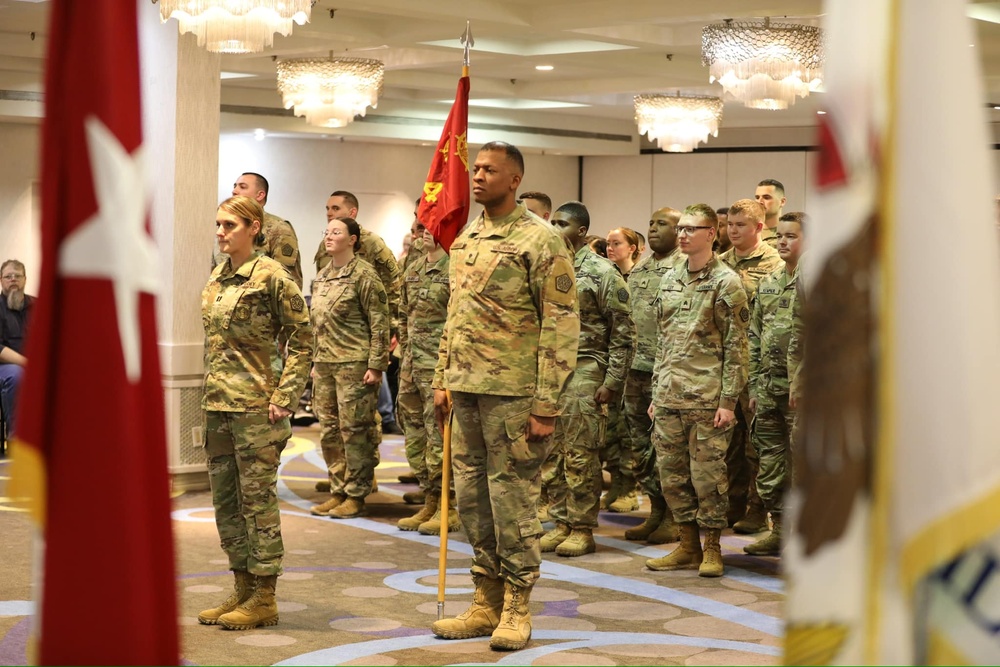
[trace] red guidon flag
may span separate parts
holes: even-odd
[[[470,87],[468,68],[464,67],[458,86],[455,100],[445,124],[425,182],[418,210],[418,219],[429,230],[440,245],[447,251],[460,231],[467,222],[470,208],[469,165],[467,138],[468,124],[468,103]]]
[[[28,498],[44,547],[37,573],[35,630],[39,641],[35,655],[39,664],[178,664],[174,561],[163,406],[153,294],[159,283],[156,251],[147,224],[147,197],[141,131],[137,3],[117,0],[52,0],[48,48],[42,168],[42,257],[39,300],[33,312],[27,349],[28,365],[20,391],[11,496]]]

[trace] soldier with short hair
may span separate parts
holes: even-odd
[[[235,579],[234,592],[221,605],[198,614],[199,623],[242,629],[278,624],[278,611],[274,596],[277,577],[282,571],[283,548],[276,486],[280,455],[291,434],[290,416],[305,386],[312,352],[312,336],[308,311],[301,293],[282,265],[259,252],[263,210],[257,202],[249,197],[235,196],[221,203],[216,215],[216,237],[227,260],[215,268],[202,294],[202,318],[205,331],[205,375],[202,405],[205,416],[205,444],[217,529]],[[284,360],[279,353],[278,340],[287,341]]]
[[[549,491],[551,504],[549,514],[557,526],[542,537],[540,550],[568,557],[580,556],[596,551],[593,529],[597,527],[602,477],[599,449],[603,443],[609,404],[619,402],[635,345],[635,327],[630,313],[629,294],[625,281],[612,262],[591,253],[586,241],[591,216],[581,202],[567,202],[558,208],[551,218],[553,226],[573,248],[581,333],[577,353],[576,367],[561,396],[554,437],[555,447],[560,454],[563,477],[555,481]]]
[[[704,203],[686,207],[676,228],[681,250],[688,258],[674,267],[661,281],[658,303],[659,342],[654,370],[653,399],[649,407],[662,487],[669,507],[680,530],[680,545],[665,557],[647,560],[646,566],[654,570],[698,569],[701,577],[719,577],[724,573],[720,542],[721,530],[726,527],[728,503],[725,455],[736,418],[734,409],[747,380],[747,344],[746,329],[750,316],[746,294],[738,276],[711,251],[717,232],[716,211]],[[706,529],[704,546],[700,543],[699,527]]]
[[[436,417],[441,429],[450,410],[445,389],[450,390],[454,408],[452,449],[459,516],[473,551],[472,574],[476,589],[472,605],[458,617],[434,622],[433,633],[448,640],[489,635],[492,649],[521,649],[531,636],[530,593],[539,575],[541,524],[536,516],[541,466],[550,451],[560,394],[576,363],[580,325],[576,310],[577,295],[573,267],[564,240],[515,199],[525,169],[520,150],[501,141],[483,145],[473,165],[473,197],[485,210],[466,228],[451,245],[450,270],[451,301],[434,380]]]
[[[760,237],[763,242],[776,249],[777,245],[777,236],[776,229],[783,207],[786,202],[784,185],[778,180],[769,178],[759,182],[755,190],[755,200],[766,210]]]
[[[795,212],[782,215],[778,225],[778,251],[785,264],[763,279],[758,286],[749,328],[749,347],[750,351],[749,410],[753,417],[752,441],[760,461],[756,485],[765,510],[770,513],[773,525],[771,532],[760,540],[744,547],[745,552],[754,555],[777,555],[781,551],[783,497],[789,482],[788,467],[791,456],[791,438],[795,414],[789,403],[790,385],[788,367],[789,347],[797,315],[795,307],[798,265],[803,248],[805,214]]]

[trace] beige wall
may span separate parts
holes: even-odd
[[[26,289],[29,293],[37,294],[39,279],[40,253],[39,223],[41,214],[40,207],[40,182],[39,178],[40,162],[39,126],[32,124],[0,124],[0,201],[0,262],[14,257],[25,264],[27,276]]]

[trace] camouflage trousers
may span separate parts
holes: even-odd
[[[259,576],[280,575],[282,571],[283,545],[277,494],[277,474],[281,452],[292,434],[288,417],[271,425],[267,413],[249,413],[206,411],[204,428],[206,453],[216,522],[222,548],[228,557],[230,570],[246,571]]]
[[[661,496],[662,492],[659,475],[656,465],[656,455],[651,438],[652,422],[648,415],[648,408],[652,401],[652,373],[634,370],[630,370],[626,380],[624,392],[624,414],[629,433],[630,446],[627,454],[629,461],[627,467],[631,469],[643,492],[650,496]]]
[[[628,490],[633,488],[635,484],[635,475],[630,466],[631,458],[628,454],[631,447],[621,399],[608,404],[608,414],[604,440],[599,450],[599,457],[605,469],[614,477],[621,476],[624,485],[622,490]]]
[[[733,425],[720,429],[713,426],[716,410],[675,410],[655,407],[652,440],[656,450],[663,494],[675,521],[681,523],[696,521],[701,527],[723,529],[727,527],[728,485],[725,457],[732,433]]]
[[[363,380],[367,367],[367,362],[314,363],[313,405],[321,426],[320,444],[328,470],[332,493],[364,499],[371,491],[375,468],[378,464],[378,445],[381,439],[380,425],[376,419],[376,407],[380,385],[364,385]]]
[[[526,433],[533,398],[489,395],[453,392],[452,458],[454,467],[458,514],[473,551],[472,574],[495,579],[500,578],[518,587],[531,587],[538,577],[541,558],[539,539],[543,531],[536,513],[540,487],[540,468],[552,448],[551,436],[539,442],[527,442]]]
[[[410,378],[400,377],[397,399],[398,412],[405,432],[405,453],[410,467],[417,478],[421,489],[432,494],[439,495],[441,491],[443,444],[442,436],[436,425],[433,398],[434,392],[432,386],[434,370],[414,372]]]
[[[792,454],[791,440],[796,412],[788,407],[788,395],[763,397],[758,403],[757,410],[752,423],[752,434],[753,444],[759,456],[759,470],[756,482],[756,487],[765,509],[779,515],[783,509],[783,497],[789,486]]]
[[[574,528],[592,529],[597,527],[602,482],[601,463],[598,451],[604,439],[608,405],[598,405],[594,400],[594,395],[604,382],[605,370],[593,359],[580,358],[560,397],[559,404],[561,415],[557,417],[553,436],[555,449],[561,452],[563,475],[562,480],[555,480],[548,492],[551,504],[549,512],[551,519]]]
[[[739,399],[736,410],[736,421],[731,440],[726,453],[726,460],[729,485],[729,512],[731,520],[737,520],[743,517],[748,507],[762,507],[761,501],[757,493],[756,483],[759,461],[750,436],[749,397],[748,392],[745,388]]]

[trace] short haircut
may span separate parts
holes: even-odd
[[[356,240],[353,246],[353,251],[358,251],[361,246],[361,228],[358,222],[354,218],[348,217],[333,218],[344,223],[348,230],[349,235],[353,235],[356,236]]]
[[[551,212],[552,210],[552,200],[547,194],[536,191],[529,191],[520,195],[520,200],[531,199],[540,202],[545,210]]]
[[[713,207],[703,203],[689,205],[683,210],[682,215],[686,215],[695,216],[711,223],[711,225],[718,233],[718,217]]]
[[[589,229],[590,225],[590,219],[589,212],[583,203],[576,201],[568,201],[557,208],[556,213],[563,212],[567,214],[571,220],[579,225]]]
[[[264,192],[265,198],[265,202],[269,192],[269,184],[266,178],[260,174],[253,172],[244,172],[241,176],[250,176],[254,177],[257,181],[257,185],[258,189]]]
[[[728,215],[729,209],[729,207],[723,207],[716,209],[716,211],[717,215]]]
[[[640,255],[639,248],[639,236],[636,231],[626,227],[619,227],[611,230],[609,233],[620,232],[625,238],[629,245],[633,245],[637,248],[632,254],[632,259],[633,261],[637,260]]]
[[[785,192],[785,188],[781,182],[775,179],[765,179],[758,183],[758,187],[765,186],[773,186],[775,190],[780,196],[784,196]]]
[[[331,193],[330,197],[337,196],[343,198],[349,208],[354,208],[359,210],[359,202],[357,198],[353,193],[346,191],[338,190]]]
[[[732,204],[728,212],[728,216],[742,215],[757,223],[763,223],[766,216],[766,212],[764,208],[760,203],[753,199],[741,199]]]
[[[786,221],[797,222],[802,230],[805,231],[807,221],[809,217],[805,212],[795,211],[782,214],[779,218],[779,222]]]
[[[523,155],[517,147],[502,141],[492,141],[483,145],[479,152],[488,151],[496,151],[503,152],[509,160],[515,163],[518,168],[520,175],[524,174],[525,168]]]
[[[218,208],[240,219],[248,226],[255,220],[259,222],[262,227],[254,239],[255,245],[263,245],[266,240],[263,231],[263,225],[264,211],[262,207],[255,199],[241,195],[237,195],[229,198],[220,203]]]
[[[0,266],[0,273],[3,273],[8,266],[12,266],[22,274],[26,274],[26,269],[24,264],[20,261],[16,259],[9,259],[5,261]]]

